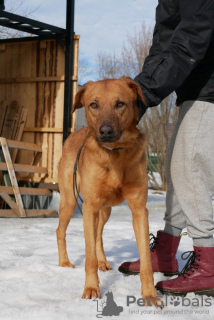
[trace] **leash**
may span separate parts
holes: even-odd
[[[80,212],[82,213],[80,214],[83,214],[82,210],[78,202],[78,197],[82,203],[84,202],[79,193],[77,186],[77,167],[79,158],[84,145],[85,141],[84,142],[80,148],[77,154],[76,160],[74,165],[73,180],[73,192],[75,200]],[[76,198],[76,193],[74,192],[77,192],[77,196]]]

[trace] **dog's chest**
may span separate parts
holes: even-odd
[[[111,202],[111,206],[116,205],[124,201],[123,192],[123,187],[125,183],[126,177],[126,175],[125,170],[117,169],[119,168],[110,167],[105,169],[105,175],[104,179],[100,181],[100,189],[99,187],[100,192],[98,193],[102,193],[102,197],[106,199],[106,201],[110,204]]]

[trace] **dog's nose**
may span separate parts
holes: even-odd
[[[100,135],[105,138],[112,137],[112,136],[114,133],[114,128],[112,126],[108,125],[102,125],[99,129]]]

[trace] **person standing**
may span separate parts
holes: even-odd
[[[214,0],[160,0],[156,10],[156,21],[151,48],[143,66],[142,72],[134,79],[141,89],[147,101],[147,105],[139,104],[139,111],[141,118],[148,108],[158,106],[162,100],[175,90],[177,97],[177,104],[179,108],[179,115],[166,154],[166,175],[167,185],[165,221],[165,227],[163,231],[159,230],[154,240],[151,251],[153,271],[162,272],[170,276],[178,273],[178,266],[176,255],[180,240],[182,229],[186,227],[189,235],[193,240],[194,251],[186,253],[188,261],[181,273],[174,279],[158,282],[155,286],[163,293],[176,295],[182,295],[188,292],[194,292],[200,294],[214,295],[214,253],[213,240],[214,226],[212,202],[212,196],[214,189],[214,77]],[[118,268],[121,272],[133,274],[138,272],[140,267],[140,260],[132,262],[125,262]]]

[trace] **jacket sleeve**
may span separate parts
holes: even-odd
[[[160,4],[157,6],[156,11],[156,21],[154,30],[153,34],[152,45],[150,49],[149,54],[146,58],[144,63],[144,67],[145,66],[157,55],[162,52],[164,48],[170,40],[173,33],[180,20],[179,7],[178,2],[179,4],[179,0],[162,0]]]
[[[140,86],[148,102],[148,107],[156,106],[167,96],[179,87],[192,71],[204,57],[209,46],[213,38],[214,32],[214,0],[179,0],[180,14],[180,20],[174,30],[169,30],[168,35],[168,39],[169,39],[165,48],[160,48],[161,39],[160,25],[162,20],[157,17],[166,16],[163,11],[167,11],[166,2],[170,3],[172,1],[160,0],[156,13],[156,35],[154,32],[153,42],[148,59],[146,59],[141,73],[134,79]],[[158,46],[158,38],[160,43]]]

